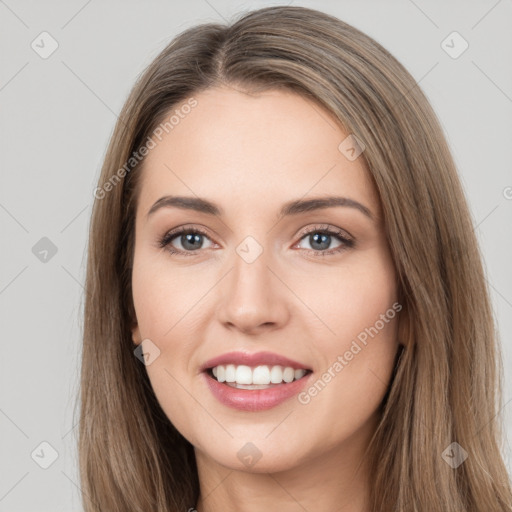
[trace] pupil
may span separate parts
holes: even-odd
[[[310,240],[311,247],[315,248],[314,245],[316,243],[320,243],[320,245],[324,244],[323,245],[322,247],[318,247],[316,248],[323,249],[327,249],[330,244],[329,245],[330,239],[330,235],[318,233],[315,234],[310,236],[313,241],[313,243],[312,244]],[[321,241],[318,240],[320,237]]]

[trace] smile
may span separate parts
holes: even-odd
[[[267,352],[251,353],[243,352],[230,352],[205,362],[200,369],[208,390],[222,404],[233,409],[253,412],[267,410],[277,406],[300,393],[310,379],[313,371],[302,363],[290,359],[278,354]]]
[[[210,369],[212,376],[220,383],[224,382],[229,386],[240,389],[266,389],[283,383],[290,383],[303,377],[309,371],[305,369],[295,369],[289,366],[284,367],[280,365],[263,365],[252,367],[245,365],[240,365],[229,364],[225,365],[219,365]]]

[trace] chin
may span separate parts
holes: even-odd
[[[262,473],[276,473],[290,470],[298,466],[304,457],[299,454],[299,446],[287,444],[282,440],[275,439],[271,442],[267,440],[256,441],[248,441],[249,436],[245,436],[244,439],[231,439],[228,443],[218,444],[202,450],[202,456],[212,459],[218,464],[228,469],[238,471],[242,471],[255,474]],[[301,446],[302,450],[305,448]]]

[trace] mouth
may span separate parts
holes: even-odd
[[[222,364],[204,370],[208,376],[217,382],[236,389],[249,390],[263,390],[278,387],[298,381],[311,373],[311,370],[304,368],[295,368],[291,366],[275,365],[260,365],[253,367],[247,365]]]
[[[241,411],[256,412],[271,409],[298,395],[310,379],[313,372],[305,368],[295,368],[277,365],[261,365],[253,367],[244,365],[227,364],[214,366],[206,369],[202,372],[205,378],[207,387],[215,398],[224,406]]]

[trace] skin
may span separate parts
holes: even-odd
[[[137,322],[132,331],[135,344],[149,338],[161,353],[147,368],[152,387],[167,417],[195,448],[201,487],[198,512],[279,510],[289,512],[307,510],[361,512],[368,511],[368,458],[363,454],[376,427],[377,409],[387,390],[397,349],[397,316],[391,320],[337,373],[331,367],[364,329],[371,327],[397,300],[397,279],[384,229],[379,199],[362,156],[351,161],[337,148],[347,136],[327,110],[293,92],[273,90],[251,95],[226,86],[207,90],[194,96],[199,104],[148,153],[143,171],[136,215],[136,237],[132,283]],[[305,405],[294,397],[274,408],[260,412],[237,411],[220,403],[210,392],[198,368],[209,359],[233,350],[252,352],[271,351],[301,362],[313,369],[313,384],[329,367],[334,378]],[[277,214],[285,201],[330,195],[344,196],[360,202],[373,213],[373,221],[354,207],[334,207],[281,218]],[[219,205],[225,214],[218,216],[173,207],[162,208],[147,217],[151,206],[161,197],[170,194],[205,198]],[[157,243],[169,231],[185,224],[206,229],[208,235],[201,237],[194,252],[178,234],[171,246],[190,255],[173,255]],[[344,245],[335,235],[323,247],[302,232],[327,225],[340,229],[356,240],[356,245],[326,256],[315,255]],[[238,255],[235,248],[249,235],[263,248],[263,253],[251,264]],[[251,467],[246,466],[236,455],[248,441],[255,445],[262,457]]]

